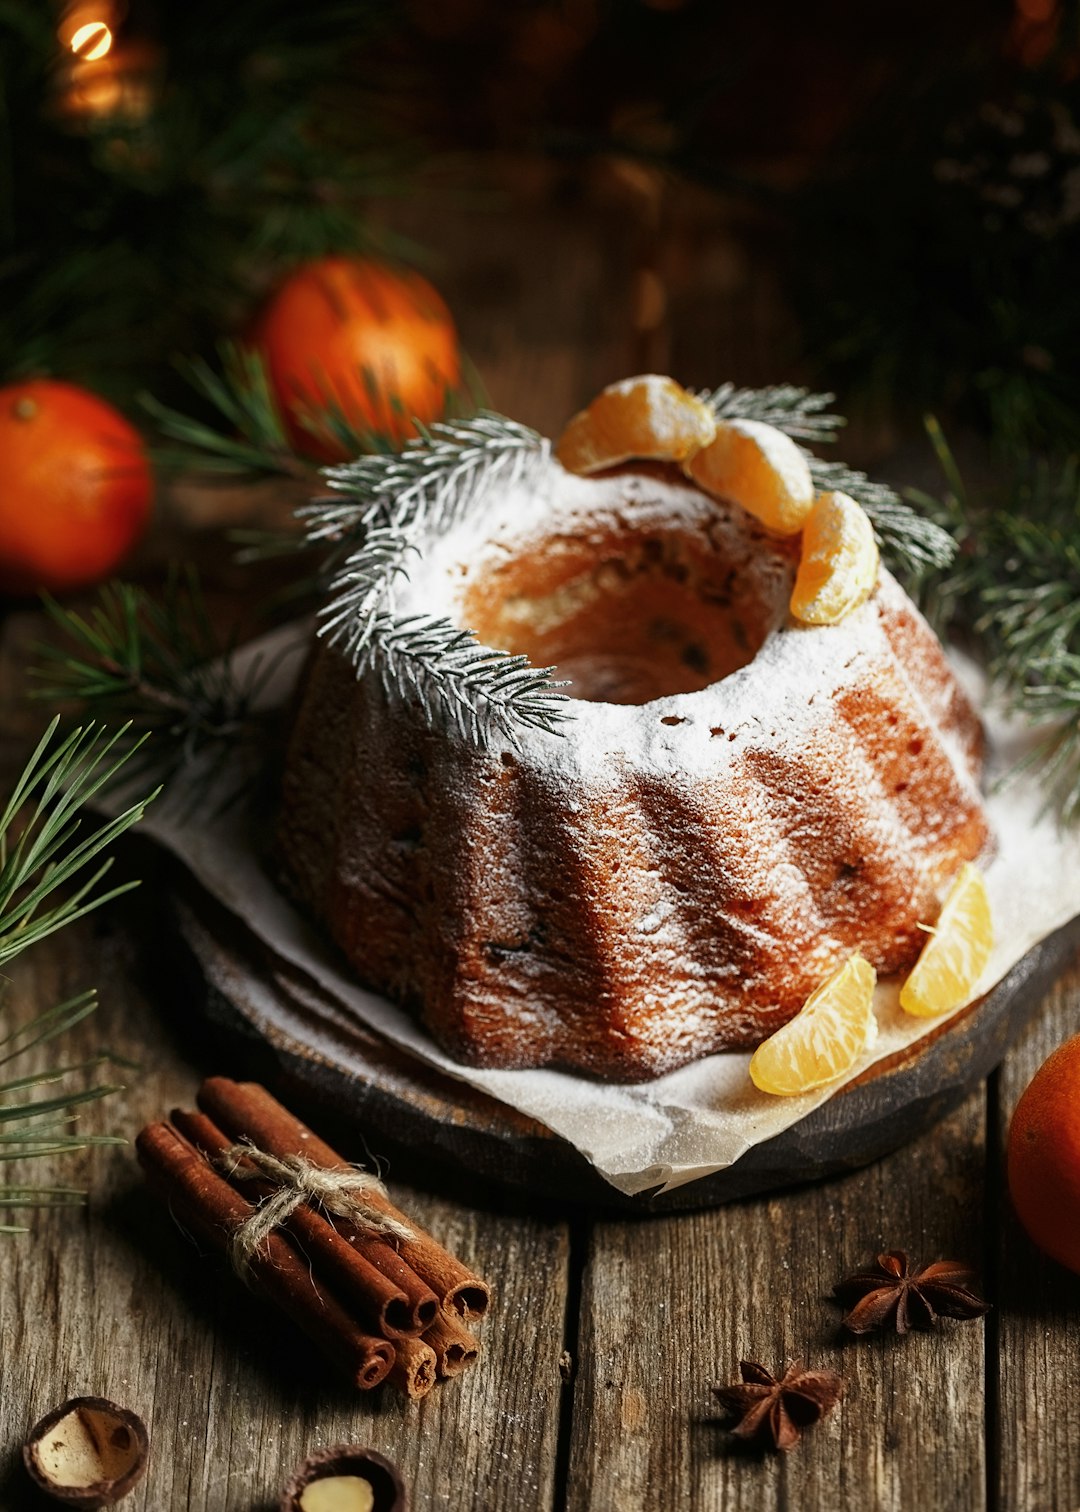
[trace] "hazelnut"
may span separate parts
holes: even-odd
[[[149,1440],[143,1420],[127,1409],[100,1397],[80,1397],[69,1400],[37,1422],[23,1446],[24,1464],[31,1479],[46,1494],[75,1508],[98,1509],[112,1506],[136,1486],[146,1472],[149,1454]]]
[[[280,1512],[408,1512],[408,1498],[396,1466],[375,1451],[354,1446],[340,1445],[316,1451],[299,1466],[285,1488],[280,1504]]]

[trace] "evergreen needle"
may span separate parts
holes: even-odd
[[[117,581],[103,586],[88,617],[46,598],[46,610],[65,636],[62,644],[40,646],[40,664],[30,671],[39,683],[35,696],[52,701],[75,700],[104,719],[124,721],[124,741],[140,746],[147,736],[153,736],[129,771],[147,771],[166,783],[202,758],[200,791],[207,791],[223,758],[240,744],[255,737],[259,728],[252,707],[273,667],[255,664],[241,676],[233,661],[234,641],[215,632],[195,573],[173,575],[160,599],[141,588]]]
[[[139,745],[124,727],[112,734],[93,723],[61,735],[54,717],[0,810],[0,964],[9,962],[26,948],[138,885],[132,882],[101,888],[111,862],[104,852],[142,816],[149,798],[130,803],[116,818],[85,827],[85,811],[106,784],[114,780]],[[117,1141],[112,1135],[82,1136],[72,1131],[72,1109],[108,1096],[119,1087],[103,1083],[29,1100],[14,1100],[16,1095],[60,1084],[73,1075],[99,1068],[111,1058],[102,1054],[83,1061],[12,1076],[0,1083],[0,1163],[57,1157]],[[0,1065],[6,1065],[71,1030],[96,1007],[96,994],[84,991],[7,1030],[0,1037]],[[83,1200],[81,1190],[72,1187],[17,1185],[0,1186],[0,1208],[68,1206]],[[0,1233],[22,1232],[17,1226],[3,1225]]]

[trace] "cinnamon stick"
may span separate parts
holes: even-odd
[[[391,1244],[385,1240],[367,1233],[344,1221],[336,1220],[333,1226],[343,1240],[406,1296],[412,1317],[418,1325],[417,1332],[429,1327],[439,1312],[442,1299],[413,1269]],[[294,1148],[283,1142],[276,1148],[264,1139],[263,1123],[244,1124],[245,1113],[229,1112],[231,1089],[245,1086],[264,1091],[255,1084],[236,1084],[225,1078],[213,1078],[204,1083],[197,1096],[200,1105],[226,1133],[235,1138],[250,1137],[261,1148],[272,1154],[303,1154],[315,1160],[306,1146],[299,1142]],[[303,1131],[304,1127],[267,1093],[263,1094],[281,1115]],[[312,1142],[326,1150],[310,1131],[305,1131]],[[339,1166],[345,1164],[336,1157],[330,1162],[315,1162]]]
[[[433,1349],[436,1355],[437,1373],[440,1379],[452,1378],[476,1363],[480,1347],[479,1342],[461,1324],[456,1318],[444,1312],[423,1336],[423,1341]]]
[[[361,1389],[370,1389],[385,1378],[395,1364],[395,1346],[362,1330],[333,1297],[315,1287],[308,1264],[282,1234],[270,1234],[266,1247],[251,1258],[252,1274],[261,1291],[293,1319],[331,1360]],[[226,1249],[230,1235],[252,1214],[253,1208],[174,1127],[158,1122],[143,1129],[135,1141],[139,1159],[152,1182],[186,1226],[221,1251]]]
[[[259,1084],[214,1077],[203,1082],[197,1096],[198,1105],[231,1137],[249,1136],[259,1147],[277,1156],[302,1155],[317,1165],[335,1170],[348,1164]],[[444,1308],[467,1319],[483,1317],[490,1303],[490,1287],[403,1214],[389,1199],[371,1194],[371,1204],[412,1228],[414,1238],[399,1243],[398,1258],[436,1293]],[[361,1251],[382,1270],[383,1266],[366,1245]],[[393,1277],[406,1290],[403,1278]]]
[[[370,1330],[392,1339],[418,1333],[431,1324],[436,1299],[417,1316],[418,1308],[410,1304],[408,1296],[341,1236],[327,1219],[305,1203],[290,1215],[284,1227],[298,1239],[303,1254],[311,1260],[317,1272]],[[205,1113],[174,1109],[170,1115],[173,1126],[192,1144],[214,1162],[229,1151],[234,1144]],[[258,1199],[269,1197],[275,1191],[271,1182],[251,1176],[240,1184],[240,1195]]]
[[[397,1347],[397,1356],[389,1376],[390,1382],[412,1400],[417,1400],[427,1395],[434,1385],[437,1377],[437,1358],[434,1349],[420,1338],[410,1337],[400,1341]]]

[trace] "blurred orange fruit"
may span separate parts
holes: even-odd
[[[1009,1190],[1018,1216],[1032,1240],[1055,1260],[1080,1274],[1080,1036],[1075,1036],[1056,1050],[1038,1071],[1018,1102],[1009,1130],[1007,1160]]]
[[[966,862],[957,874],[943,905],[935,927],[900,992],[900,1005],[907,1013],[920,1017],[935,1017],[968,1002],[985,967],[993,945],[993,928],[989,901],[983,876],[975,865]]]
[[[141,436],[118,411],[92,393],[63,381],[39,379],[10,384],[0,391],[0,592],[31,593],[39,589],[62,592],[91,584],[113,572],[144,531],[150,512],[154,484]]]
[[[444,415],[448,394],[461,382],[461,360],[457,334],[448,307],[432,285],[416,272],[369,259],[333,255],[301,266],[274,293],[254,328],[253,343],[264,356],[273,390],[285,414],[290,439],[299,451],[323,461],[346,461],[350,451],[328,431],[311,432],[303,418],[335,408],[358,434],[373,433],[397,443],[417,433],[415,423],[428,424]]]
[[[650,459],[680,462],[711,441],[717,428],[711,409],[671,379],[660,375],[639,375],[609,386],[585,409],[571,419],[556,446],[556,456],[566,470],[584,475],[633,459]]]
[[[872,592],[878,576],[879,554],[871,522],[860,505],[843,492],[828,492],[819,496],[804,525],[800,561],[790,605],[792,615],[807,625],[826,625],[836,623],[864,602]]]
[[[750,1062],[750,1077],[758,1089],[776,1095],[796,1095],[832,1082],[852,1068],[877,1037],[877,1024],[872,1005],[877,972],[860,954],[853,954],[848,961],[809,997],[798,1014],[758,1047]]]
[[[814,503],[814,489],[807,460],[795,442],[783,432],[764,423],[751,420],[718,421],[714,441],[691,456],[685,469],[698,485],[710,493],[737,503],[772,532],[783,535],[795,534],[802,529]]]

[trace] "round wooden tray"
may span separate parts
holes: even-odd
[[[732,1167],[662,1194],[623,1195],[602,1178],[579,1152],[547,1128],[401,1051],[346,1014],[313,980],[285,961],[188,879],[173,892],[177,932],[187,970],[213,1023],[242,1040],[241,1057],[253,1074],[273,1084],[300,1107],[315,1108],[361,1134],[372,1151],[394,1154],[395,1170],[407,1175],[413,1156],[544,1197],[643,1214],[716,1206],[728,1200],[858,1167],[914,1138],[945,1115],[1000,1062],[1008,1046],[1080,947],[1080,916],[1039,944],[986,996],[904,1054],[878,1064],[797,1124],[748,1152]],[[348,1070],[335,1059],[335,1049],[348,1050]],[[268,1016],[269,993],[276,1011]]]

